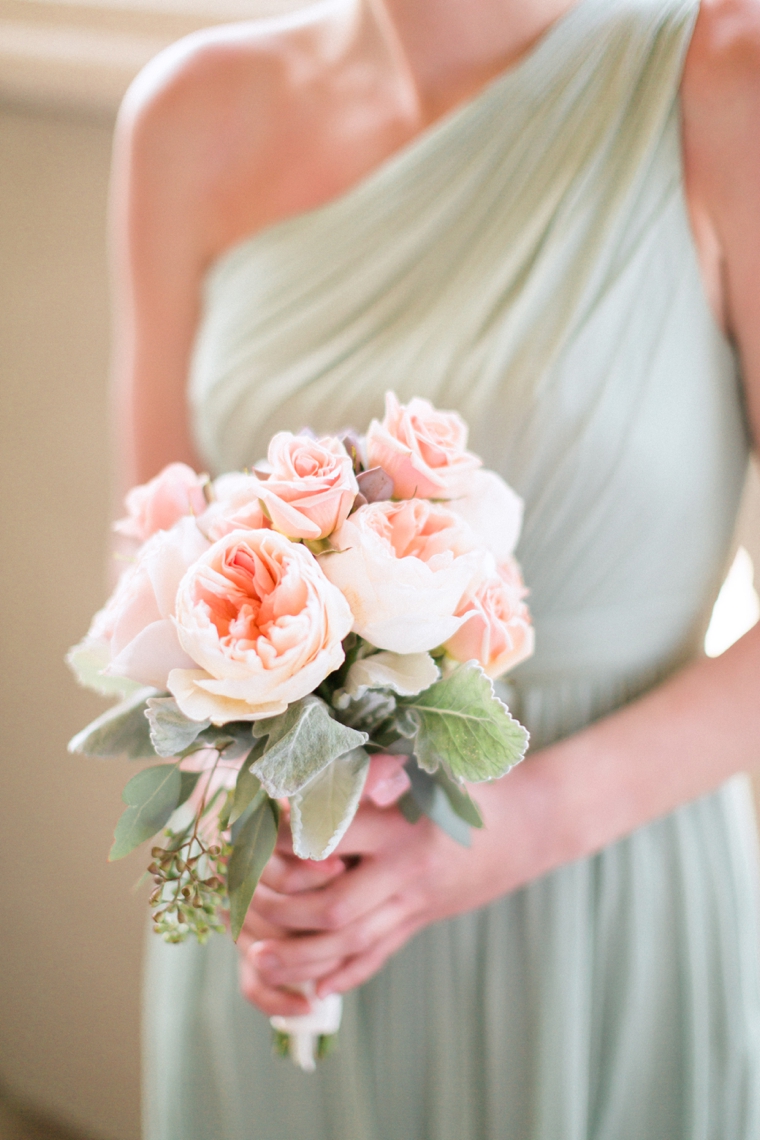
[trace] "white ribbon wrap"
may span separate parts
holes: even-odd
[[[316,1067],[316,1051],[319,1037],[337,1033],[340,1026],[342,1011],[342,999],[340,994],[332,994],[322,999],[314,997],[315,985],[311,982],[297,988],[311,1001],[311,1012],[305,1015],[288,1017],[282,1016],[274,1016],[270,1018],[270,1025],[277,1031],[288,1035],[291,1060],[304,1071],[313,1072]]]

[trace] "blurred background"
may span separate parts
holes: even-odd
[[[109,332],[106,251],[106,196],[113,124],[120,97],[141,65],[173,39],[209,24],[266,15],[297,6],[292,0],[0,0],[0,463],[4,576],[0,599],[3,784],[0,799],[0,870],[4,904],[0,930],[0,1140],[139,1140],[139,967],[146,928],[145,893],[131,890],[141,871],[141,853],[113,866],[105,862],[129,769],[123,764],[68,757],[67,739],[104,708],[101,701],[77,688],[62,663],[66,649],[81,637],[104,595],[109,502],[108,353]],[[739,552],[718,603],[706,646],[715,655],[757,619],[757,598],[752,589],[753,563],[760,568],[760,482],[750,474],[737,536]]]

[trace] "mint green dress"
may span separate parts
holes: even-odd
[[[513,709],[530,728],[536,749],[577,730],[655,684],[697,652],[725,565],[749,449],[735,358],[706,304],[687,219],[680,160],[678,87],[696,11],[694,0],[580,0],[521,62],[331,203],[272,226],[224,254],[209,274],[189,387],[198,443],[212,471],[238,468],[259,458],[274,430],[364,425],[381,411],[386,388],[460,410],[471,426],[471,446],[524,496],[527,514],[518,552],[531,593],[537,653],[513,674]],[[574,862],[487,907],[425,929],[347,1001],[339,1051],[310,1076],[271,1056],[268,1021],[239,996],[235,948],[221,936],[204,947],[150,944],[146,999],[146,1140],[757,1140],[760,1135],[760,967],[754,822],[746,782],[739,778],[588,859]]]

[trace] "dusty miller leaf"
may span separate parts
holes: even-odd
[[[318,860],[325,858],[334,851],[350,824],[356,812],[369,768],[369,756],[363,748],[356,748],[331,762],[296,794],[290,798],[292,831],[294,852],[300,858]]]
[[[502,775],[525,755],[529,737],[527,731],[510,714],[506,706],[494,694],[492,682],[477,664],[470,662],[459,666],[447,677],[437,682],[418,696],[399,699],[400,709],[415,722],[414,752],[421,768],[432,773],[442,764],[456,780],[476,782],[493,779]]]
[[[181,711],[173,697],[153,697],[148,699],[146,716],[150,726],[150,738],[156,753],[163,757],[177,757],[194,743],[199,734],[210,727],[210,720],[199,722],[190,720]]]
[[[182,780],[178,765],[158,765],[141,771],[128,782],[122,794],[123,801],[128,805],[116,826],[114,843],[109,854],[109,861],[115,861],[127,855],[140,844],[154,835],[164,826],[177,806],[182,789]]]
[[[230,923],[233,940],[238,939],[254,892],[264,868],[274,850],[278,825],[276,805],[266,798],[259,805],[245,820],[234,842],[228,865],[228,893],[230,905]]]
[[[290,705],[286,712],[276,717],[253,722],[253,735],[260,738],[269,736],[264,754],[253,766],[253,770],[270,796],[274,798],[294,795],[311,779],[338,757],[364,744],[368,738],[367,734],[343,725],[331,717],[325,703],[317,697],[309,696]]]
[[[151,688],[143,688],[105,712],[69,741],[68,751],[94,757],[107,758],[125,757],[131,759],[155,758],[156,754],[150,738],[149,726],[145,713],[147,699],[154,696],[155,690]]]
[[[251,722],[232,722],[220,727],[212,725],[200,732],[188,751],[195,751],[206,748],[217,749],[226,761],[233,761],[242,757],[251,751],[254,741],[251,731]]]

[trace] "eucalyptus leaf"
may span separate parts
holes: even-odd
[[[178,805],[182,789],[182,780],[178,765],[160,765],[142,770],[128,782],[122,794],[123,801],[128,805],[116,826],[114,843],[109,854],[109,861],[115,861],[127,855],[140,844],[154,835],[164,826]]]
[[[231,811],[229,816],[228,825],[234,825],[252,805],[259,806],[256,802],[258,796],[263,799],[265,793],[259,779],[250,769],[250,765],[247,760],[240,768],[236,783]]]
[[[470,846],[470,829],[468,825],[452,807],[446,794],[436,778],[420,768],[413,759],[405,767],[411,783],[409,794],[415,802],[420,812],[426,815],[455,841],[466,847]]]
[[[162,757],[179,757],[196,739],[201,732],[210,727],[210,720],[199,722],[190,720],[181,711],[173,697],[153,697],[148,699],[146,716],[150,726],[150,738],[156,753]]]
[[[477,805],[465,788],[449,777],[444,768],[439,768],[436,772],[434,778],[436,782],[442,789],[455,813],[464,821],[471,826],[479,829],[484,827],[483,818]]]
[[[398,800],[397,805],[401,813],[408,822],[412,824],[416,823],[424,814],[419,807],[412,793],[408,791]]]
[[[180,771],[181,785],[179,798],[177,803],[177,807],[183,806],[190,797],[195,789],[202,772]]]
[[[495,696],[492,683],[479,665],[469,662],[459,666],[450,674],[417,696],[399,699],[400,710],[415,722],[414,751],[421,768],[432,774],[442,764],[456,780],[476,782],[493,779],[502,775],[523,757],[527,748],[529,733],[510,714],[506,706]],[[399,718],[401,732],[409,725]]]
[[[147,700],[155,696],[156,690],[152,688],[142,688],[105,712],[69,741],[68,752],[107,759],[124,757],[130,759],[155,758],[156,754],[150,738],[149,725],[145,715]]]
[[[314,696],[309,696],[289,706],[286,712],[276,717],[253,722],[253,734],[258,738],[269,737],[263,756],[252,767],[270,797],[277,798],[294,795],[333,760],[365,743],[369,735],[344,725],[332,718],[324,701]]]
[[[230,923],[233,940],[238,940],[254,892],[264,868],[272,853],[276,842],[278,825],[276,806],[265,798],[253,812],[248,816],[234,842],[228,865],[228,892],[230,907]]]
[[[357,809],[369,767],[369,756],[363,748],[356,748],[331,762],[296,794],[290,798],[292,835],[294,852],[300,858],[318,860],[325,858],[334,851],[353,819]]]

